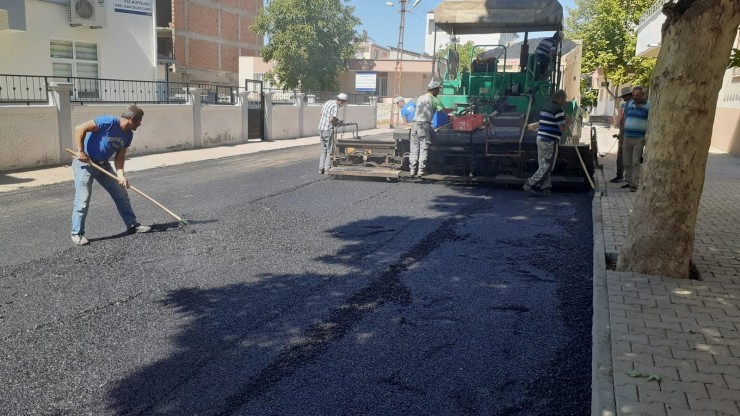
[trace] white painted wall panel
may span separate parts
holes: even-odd
[[[205,147],[223,145],[228,144],[241,143],[241,118],[242,108],[235,106],[207,105],[203,107],[202,116],[202,142]]]
[[[7,170],[35,168],[59,163],[59,139],[57,123],[57,113],[55,107],[41,106],[6,107],[0,106],[0,171]]]

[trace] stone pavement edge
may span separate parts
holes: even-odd
[[[637,195],[608,181],[616,175],[616,150],[612,136],[617,130],[597,126],[599,148],[604,149],[603,170],[597,172],[599,187],[593,203],[594,243],[594,314],[593,331],[592,416],[628,415],[661,416],[740,415],[740,250],[740,159],[714,149],[710,150],[695,235],[695,244],[692,258],[701,280],[683,280],[666,277],[613,271],[606,268],[607,260],[614,261],[626,236],[629,215]]]

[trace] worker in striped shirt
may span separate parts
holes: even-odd
[[[538,153],[538,170],[526,182],[523,187],[524,190],[533,195],[549,195],[551,191],[551,175],[557,159],[559,142],[564,132],[568,130],[573,123],[573,118],[566,118],[563,108],[566,102],[566,92],[558,89],[552,97],[552,101],[544,106],[540,112],[539,119],[539,127],[536,141]]]
[[[543,39],[539,43],[535,51],[538,59],[538,64],[536,78],[539,80],[547,80],[549,77],[548,70],[551,62],[557,54],[557,47],[563,37],[562,32],[558,31],[552,37]]]
[[[650,102],[646,100],[644,91],[641,86],[634,86],[632,90],[632,100],[627,103],[624,109],[620,123],[623,127],[624,136],[623,147],[623,163],[625,171],[626,183],[622,188],[629,188],[631,192],[636,192],[639,185],[642,159],[648,120],[649,111],[651,106]]]
[[[338,108],[344,105],[348,100],[348,94],[340,93],[333,99],[326,102],[323,106],[321,111],[321,115],[318,128],[320,135],[320,140],[321,152],[319,166],[320,174],[324,174],[329,170],[331,162],[331,152],[333,148],[334,135],[333,134],[333,128],[341,122],[338,118]]]

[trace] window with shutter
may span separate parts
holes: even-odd
[[[60,40],[50,40],[50,55],[52,63],[52,74],[55,81],[73,82],[74,86],[73,99],[90,99],[99,98],[99,79],[98,49],[97,44],[91,43],[66,41]]]

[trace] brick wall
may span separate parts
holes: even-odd
[[[177,62],[177,70],[183,81],[190,82],[219,83],[233,83],[238,77],[238,56],[256,56],[262,45],[262,39],[249,29],[262,5],[262,0],[178,0],[173,0],[175,35],[174,51]]]

